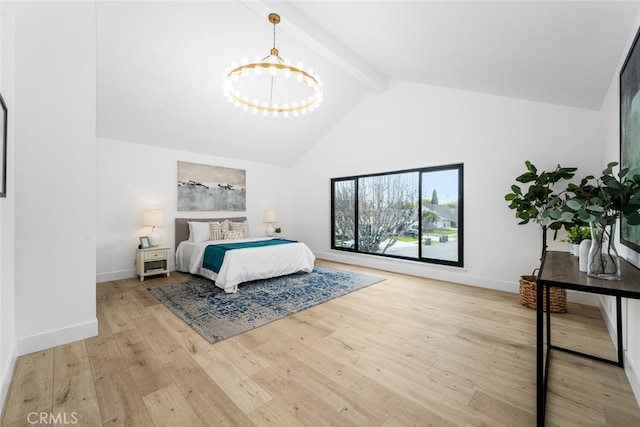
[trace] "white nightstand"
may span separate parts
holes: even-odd
[[[159,246],[137,250],[136,265],[136,271],[142,282],[146,276],[162,274],[166,274],[167,277],[170,277],[169,264],[168,266],[169,248],[170,247]]]

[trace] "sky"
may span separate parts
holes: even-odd
[[[423,174],[423,180],[422,184],[423,194],[423,198],[431,198],[434,188],[436,188],[439,204],[443,204],[449,202],[458,202],[458,169],[450,169],[452,170],[447,170],[427,172]]]

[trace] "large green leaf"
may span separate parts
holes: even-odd
[[[560,220],[566,223],[572,223],[574,220],[574,214],[570,212],[562,212],[562,214],[560,218]]]
[[[516,178],[516,181],[520,182],[525,183],[531,182],[537,180],[539,177],[534,173],[528,172],[521,175]]]
[[[549,224],[549,228],[553,230],[557,230],[561,229],[563,225],[562,222],[551,222],[553,223]]]
[[[627,222],[628,224],[633,226],[638,225],[640,225],[640,213],[637,212],[632,214],[627,217]]]
[[[575,211],[579,210],[583,205],[583,203],[579,200],[574,198],[566,201],[566,203],[567,207]]]
[[[525,161],[525,165],[528,170],[533,173],[537,173],[537,169],[529,160]]]
[[[577,213],[580,220],[584,222],[590,222],[595,219],[595,216],[589,213],[586,209],[582,208],[580,208]]]

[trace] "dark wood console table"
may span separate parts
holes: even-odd
[[[551,350],[557,350],[603,362],[624,367],[621,303],[621,298],[640,299],[640,270],[621,258],[621,272],[622,280],[618,281],[605,280],[588,277],[586,273],[579,271],[579,263],[578,258],[566,252],[547,251],[543,259],[537,279],[536,300],[536,360],[537,426],[544,426],[546,409],[546,395],[548,379],[549,363]],[[546,332],[543,300],[543,289],[550,287],[561,288],[590,293],[612,296],[616,297],[617,360],[610,360],[553,345],[551,341],[551,312],[546,312]],[[550,292],[546,291],[546,307],[550,302]],[[544,343],[546,333],[546,348]]]

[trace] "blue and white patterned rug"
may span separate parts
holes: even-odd
[[[237,294],[227,294],[207,279],[197,278],[187,282],[148,288],[150,292],[174,313],[210,342],[214,343],[263,325],[313,306],[379,282],[385,279],[319,266],[315,266],[311,273],[298,273],[271,279],[254,281],[240,285]]]

